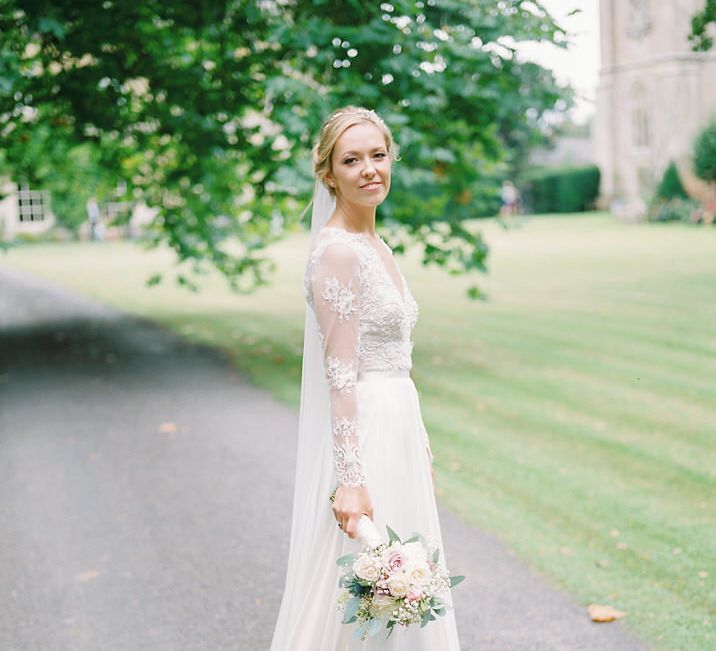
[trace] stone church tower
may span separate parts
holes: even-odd
[[[707,190],[692,173],[691,156],[695,136],[716,114],[716,49],[703,53],[692,52],[687,38],[692,15],[704,6],[704,0],[600,0],[601,65],[595,122],[595,143],[597,159],[602,175],[601,193],[603,200],[619,218],[641,219],[670,159],[676,162],[686,188],[693,195],[703,195]]]

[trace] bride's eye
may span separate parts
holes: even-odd
[[[387,155],[386,154],[385,152],[379,152],[376,154],[375,155],[380,157],[383,158]]]
[[[356,159],[352,157],[345,160],[344,159],[344,164],[349,164]]]

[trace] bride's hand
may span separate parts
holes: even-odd
[[[373,519],[373,509],[370,497],[366,487],[352,487],[341,485],[336,491],[333,503],[333,510],[335,518],[340,525],[343,532],[353,539],[357,537],[357,526],[359,521],[363,514],[367,514],[370,519]]]

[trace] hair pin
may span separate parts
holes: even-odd
[[[384,124],[383,120],[374,110],[370,109],[359,108],[354,110],[346,111],[339,111],[333,115],[331,117],[325,124],[325,126],[329,125],[333,121],[341,115],[346,114],[360,114],[367,115],[373,117],[379,121]]]

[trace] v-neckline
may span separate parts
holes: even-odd
[[[373,244],[367,243],[373,250],[388,280],[400,299],[402,305],[405,306],[407,297],[407,286],[402,273],[396,263],[394,263],[403,288],[402,292],[400,291],[388,269],[381,255]],[[373,239],[361,232],[354,232],[338,227],[328,226],[324,226],[323,230],[330,230],[339,231],[368,240]],[[387,244],[381,236],[377,233],[379,241],[389,248]],[[392,250],[391,255],[392,258]]]

